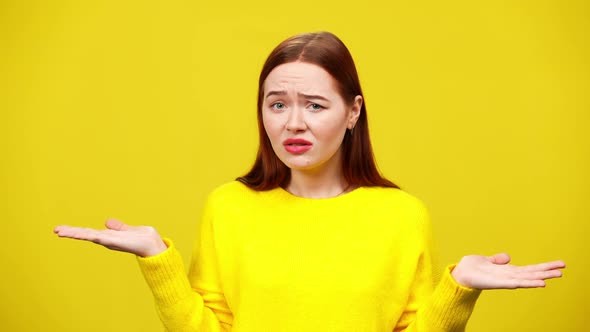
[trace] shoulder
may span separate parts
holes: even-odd
[[[396,188],[374,187],[363,187],[363,192],[362,199],[372,203],[399,210],[418,213],[425,213],[427,209],[424,203],[417,197],[405,191]]]
[[[360,202],[364,208],[365,213],[370,214],[376,217],[380,215],[385,216],[390,221],[394,221],[397,226],[409,227],[411,229],[428,232],[430,228],[430,218],[428,210],[426,206],[421,199],[405,191],[395,188],[373,187],[364,187],[361,195],[364,202]]]
[[[235,180],[224,183],[218,186],[214,189],[212,190],[211,195],[215,195],[242,194],[253,190],[248,187],[242,183],[236,180]]]
[[[212,202],[224,202],[238,200],[243,200],[249,196],[253,195],[256,192],[242,183],[235,180],[230,182],[225,183],[219,186],[214,189],[209,193],[207,201],[211,203]]]
[[[252,200],[249,196],[252,196],[254,191],[249,188],[240,182],[236,181],[231,181],[218,186],[211,191],[209,193],[206,197],[205,203],[203,209],[203,214],[206,219],[214,215],[217,216],[231,210],[241,209],[241,207],[247,206],[248,202]]]

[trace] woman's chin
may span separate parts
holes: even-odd
[[[310,171],[317,167],[317,164],[312,162],[308,160],[286,160],[282,162],[287,166],[287,167],[293,171]]]

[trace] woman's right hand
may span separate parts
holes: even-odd
[[[143,257],[147,257],[156,255],[166,250],[167,246],[154,228],[149,226],[130,226],[114,219],[108,219],[104,225],[109,229],[103,230],[99,230],[88,228],[73,227],[64,225],[55,227],[54,232],[60,237],[89,241],[101,245],[109,249],[131,253]]]

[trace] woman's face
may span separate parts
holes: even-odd
[[[263,124],[274,151],[280,160],[291,169],[307,171],[320,169],[334,163],[341,164],[341,144],[347,128],[353,128],[358,118],[362,103],[362,97],[358,95],[352,105],[348,105],[341,96],[337,88],[337,83],[331,75],[320,66],[304,62],[293,62],[280,65],[273,69],[264,82],[264,90],[262,108]]]

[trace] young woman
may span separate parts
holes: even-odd
[[[187,278],[181,257],[169,239],[162,239],[152,227],[134,227],[115,220],[106,221],[107,230],[96,230],[58,225],[55,230],[58,236],[90,241],[114,250],[125,251],[137,255],[140,267],[154,295],[159,314],[168,331],[463,331],[481,289],[544,287],[546,279],[560,277],[564,262],[557,261],[521,267],[510,265],[508,255],[466,256],[457,264],[446,268],[439,283],[434,287],[431,264],[430,227],[427,211],[421,202],[381,176],[376,169],[369,138],[365,101],[351,55],[343,43],[333,34],[322,32],[294,36],[281,43],[268,57],[259,79],[258,114],[260,146],[254,166],[248,174],[218,188],[210,195],[204,210],[190,271]]]

